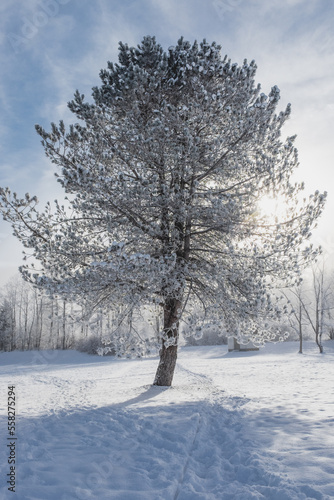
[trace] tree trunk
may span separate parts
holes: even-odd
[[[317,331],[316,336],[316,343],[319,349],[319,351],[322,355],[323,353],[323,346],[321,340],[321,333],[320,335]]]
[[[65,350],[66,348],[66,300],[64,300],[63,303],[63,311],[62,328],[63,332],[62,345],[62,349]]]
[[[165,339],[162,340],[162,347],[160,351],[160,359],[155,378],[154,385],[161,386],[171,386],[177,359],[178,340],[179,332],[179,318],[181,306],[181,301],[175,298],[167,299],[164,308],[164,333]]]
[[[302,323],[302,306],[300,303],[299,308],[299,340],[300,344],[299,353],[302,354],[303,352],[303,340]]]
[[[303,343],[302,332],[300,332],[299,337],[299,353],[302,354],[303,354]]]
[[[175,369],[177,357],[177,345],[173,345],[166,348],[163,340],[163,345],[160,354],[160,360],[154,381],[154,385],[161,386],[171,386]]]

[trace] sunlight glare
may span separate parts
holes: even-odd
[[[285,218],[287,210],[285,198],[281,197],[273,197],[269,195],[265,195],[259,200],[258,205],[258,211],[261,218],[265,218],[267,222],[274,223]]]

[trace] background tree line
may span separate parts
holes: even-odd
[[[51,297],[25,281],[19,275],[10,280],[0,291],[0,351],[52,349],[76,349],[94,354],[104,351],[120,355],[129,351],[127,343],[136,347],[133,352],[139,353],[141,348],[142,354],[148,354],[150,335],[160,330],[161,319],[157,308],[152,311],[139,310],[128,317],[127,312],[120,304],[110,304],[109,308],[97,308],[93,310],[85,303],[78,304],[59,297]],[[323,350],[323,340],[334,339],[334,274],[325,270],[324,264],[314,266],[308,272],[303,282],[297,287],[286,290],[282,293],[283,300],[289,304],[290,312],[279,327],[282,333],[289,333],[288,340],[299,340],[301,353],[303,348],[303,340],[315,339],[321,353]],[[188,326],[184,325],[182,329],[184,340],[187,345],[218,345],[227,343],[228,332],[213,328],[200,331],[198,335],[190,335]]]
[[[51,297],[47,295],[23,280],[19,275],[8,282],[0,291],[0,350],[6,351],[40,349],[60,349],[81,348],[94,351],[94,341],[96,350],[98,346],[97,339],[101,339],[110,321],[111,312],[102,314],[100,310],[90,315],[83,304],[79,305],[59,297]]]

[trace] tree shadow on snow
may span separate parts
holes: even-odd
[[[334,452],[317,449],[312,441],[315,422],[306,422],[304,416],[280,407],[254,410],[238,398],[229,397],[216,402],[204,400],[196,401],[172,401],[172,395],[167,399],[168,387],[144,386],[137,396],[119,403],[96,408],[70,408],[37,417],[19,417],[18,422],[19,461],[17,467],[17,488],[20,500],[88,500],[96,497],[102,500],[148,500],[209,499],[232,500],[236,497],[278,499],[306,498],[325,499],[316,486],[307,490],[308,477],[304,475],[301,457],[314,461],[314,453],[322,455],[322,465],[327,458],[333,461]],[[306,479],[297,486],[293,481],[296,471]],[[0,491],[0,496],[7,491],[4,486]],[[308,436],[310,444],[303,438]]]

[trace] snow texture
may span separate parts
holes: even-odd
[[[7,384],[15,385],[18,400],[17,417],[17,469],[16,494],[11,497],[6,485],[7,459],[6,441],[7,415],[2,403],[1,418],[1,468],[0,499],[15,498],[22,500],[243,500],[260,499],[281,500],[334,499],[334,463],[333,408],[334,342],[325,342],[325,354],[319,355],[313,343],[306,344],[304,355],[297,354],[297,343],[269,345],[257,352],[228,354],[226,346],[181,348],[172,389],[150,386],[158,359],[126,360],[95,357],[73,351],[15,352],[0,354],[1,402],[6,401]]]

